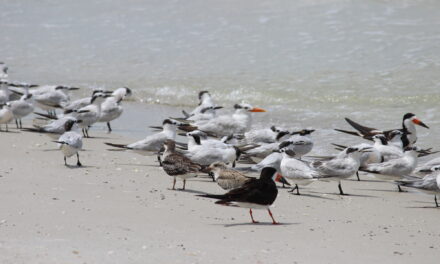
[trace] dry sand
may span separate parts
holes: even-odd
[[[250,224],[248,210],[214,205],[214,201],[194,196],[200,192],[223,193],[221,189],[207,178],[197,178],[187,182],[187,191],[171,191],[172,179],[158,167],[155,157],[145,157],[129,152],[109,152],[103,142],[108,141],[120,143],[133,141],[117,135],[91,133],[95,138],[83,140],[85,151],[80,152],[83,168],[64,167],[62,155],[47,136],[13,130],[13,132],[0,134],[0,263],[159,263],[415,263],[438,263],[440,256],[440,209],[434,208],[433,196],[395,192],[396,187],[388,183],[374,181],[366,175],[360,176],[367,181],[343,181],[343,189],[349,196],[339,197],[336,183],[317,182],[302,190],[302,196],[290,195],[286,189],[281,189],[272,210],[275,217],[283,225],[273,226],[266,211],[255,211],[254,216],[261,224]],[[76,157],[67,161],[75,165]]]

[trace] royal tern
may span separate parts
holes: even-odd
[[[258,163],[253,165],[250,167],[250,171],[260,172],[264,167],[273,167],[277,169],[277,171],[280,171],[280,164],[283,157],[282,153],[278,151],[270,154]]]
[[[17,128],[22,128],[22,124],[21,119],[26,116],[30,114],[34,109],[32,97],[32,94],[29,93],[29,89],[31,85],[27,84],[22,84],[25,90],[25,93],[21,96],[19,100],[10,101],[11,107],[11,109],[13,113]]]
[[[378,163],[402,157],[404,153],[403,149],[400,148],[395,145],[390,145],[387,139],[384,135],[379,134],[372,137],[374,142],[372,146],[374,149],[378,151],[382,159],[382,161],[372,162],[374,163]]]
[[[176,137],[177,123],[169,119],[165,119],[162,125],[163,129],[161,132],[148,136],[144,139],[130,144],[124,145],[125,144],[104,143],[110,146],[115,147],[122,149],[126,149],[131,150],[139,154],[144,155],[151,155],[158,154],[162,147],[166,139],[175,140]]]
[[[177,176],[183,180],[183,190],[185,190],[186,180],[187,179],[192,177],[196,177],[199,172],[203,167],[193,162],[182,154],[175,151],[175,144],[174,140],[167,139],[164,143],[164,147],[165,149],[163,155],[162,168],[168,175],[173,177],[173,185],[172,190],[175,190],[176,178]]]
[[[369,164],[365,167],[360,170],[367,172],[374,174],[375,177],[386,180],[397,180],[409,175],[413,172],[417,165],[417,148],[413,146],[414,147],[407,147],[404,152],[403,156],[399,158],[380,163],[375,163]],[[399,187],[399,191],[401,191],[400,186]]]
[[[425,124],[412,113],[408,113],[403,116],[402,129],[397,129],[405,133],[404,137],[402,138],[403,142],[403,147],[405,147],[414,144],[417,140],[417,133],[415,125],[418,125],[426,128],[430,128]],[[357,123],[348,118],[344,118],[351,126],[358,131],[351,131],[336,129],[335,130],[353,135],[360,136],[369,139],[373,136],[377,134],[384,134],[389,140],[389,133],[396,129],[384,131],[374,128],[364,126]]]
[[[23,128],[25,131],[41,133],[45,134],[54,139],[56,139],[62,134],[65,132],[66,123],[70,120],[77,121],[75,117],[69,116],[64,116],[57,119],[52,120],[51,122],[45,125],[38,125],[34,124],[34,128]]]
[[[436,166],[432,168],[431,169],[431,173],[427,175],[423,178],[422,179],[418,178],[407,179],[400,181],[396,181],[399,186],[414,188],[423,192],[430,194],[434,194],[434,200],[437,208],[440,205],[438,204],[436,195],[440,193],[440,166]]]
[[[244,137],[242,141],[243,144],[254,144],[269,143],[273,143],[282,141],[282,139],[290,134],[290,132],[284,129],[274,126],[269,127],[271,128],[258,129],[254,129],[250,131],[244,133]]]
[[[186,118],[180,121],[193,122],[204,122],[208,121],[217,117],[217,110],[224,108],[221,106],[206,106],[208,107],[203,107],[198,113],[194,114],[192,114]]]
[[[92,97],[96,94],[99,93],[110,94],[113,92],[111,91],[107,91],[99,89],[97,90],[93,90],[91,96],[82,98],[72,101],[67,102],[62,104],[63,108],[65,114],[70,113],[83,107],[90,105]]]
[[[8,67],[4,62],[0,62],[0,79],[7,79],[8,77]]]
[[[319,174],[318,178],[326,180],[327,179],[334,180],[338,181],[338,187],[341,195],[344,195],[341,184],[341,180],[348,178],[356,174],[359,169],[360,165],[360,160],[362,152],[369,152],[370,147],[362,149],[355,148],[353,147],[349,147],[330,160],[316,161],[311,162],[311,167],[315,169]]]
[[[9,83],[8,81],[1,79],[0,80],[0,105],[3,105],[7,103],[10,99],[11,92],[8,87]]]
[[[101,93],[95,93],[91,99],[90,104],[77,110],[73,110],[71,114],[75,118],[80,121],[79,125],[82,129],[84,137],[89,137],[88,131],[90,126],[91,126],[98,121],[101,114],[101,104],[105,99],[108,95]]]
[[[208,198],[219,199],[216,203],[220,205],[241,207],[245,208],[249,208],[249,212],[253,223],[259,223],[253,219],[252,209],[266,209],[272,219],[272,224],[278,224],[275,220],[269,208],[277,198],[278,191],[274,181],[274,178],[278,177],[276,168],[266,167],[261,172],[259,179],[254,178],[245,183],[242,187],[232,190],[222,195],[209,194],[201,195],[196,195],[198,196]]]
[[[104,102],[102,102],[101,107],[101,114],[98,122],[105,122],[107,125],[109,134],[112,130],[111,127],[110,122],[120,117],[123,111],[123,109],[121,105],[120,105],[122,100],[128,96],[130,96],[132,93],[130,89],[126,87],[122,87],[115,90],[112,94],[112,96],[106,98]]]
[[[26,116],[33,112],[34,107],[32,101],[32,94],[24,94],[19,100],[11,101],[10,100],[11,110],[12,111],[16,124],[18,130],[18,128],[22,129],[22,123],[21,119]]]
[[[308,153],[312,150],[314,144],[310,136],[310,134],[315,131],[313,130],[304,129],[304,130],[299,131],[291,133],[292,136],[289,139],[285,140],[279,144],[278,148],[281,149],[285,148],[291,151],[295,154],[297,158],[301,159],[302,156]]]
[[[314,181],[318,180],[319,173],[311,167],[305,162],[295,158],[295,153],[287,148],[282,148],[281,150],[283,157],[280,163],[280,172],[282,176],[288,179],[292,184],[292,181],[295,185],[290,192],[297,191],[296,194],[300,196],[298,185],[303,186],[308,185]]]
[[[82,149],[82,138],[81,134],[77,132],[75,128],[76,124],[76,120],[68,120],[65,124],[65,132],[54,142],[58,143],[58,147],[62,152],[64,156],[64,162],[67,167],[67,157],[70,157],[76,154],[77,158],[77,165],[78,167],[82,166],[79,159],[79,155],[78,151]]]
[[[353,148],[364,149],[370,148],[368,152],[362,152],[360,158],[360,168],[365,168],[365,166],[371,163],[379,163],[384,161],[384,160],[379,151],[373,145],[366,143],[362,143],[360,144],[354,145],[352,146]],[[336,149],[341,151],[347,148],[346,146],[336,144],[332,144],[338,147]],[[360,181],[359,172],[356,172],[357,180]],[[403,156],[403,151],[402,154]]]
[[[67,92],[71,90],[76,90],[80,88],[59,85],[57,86],[42,86],[30,92],[33,96],[36,106],[44,110],[48,111],[49,114],[56,116],[55,109],[59,108],[61,109],[63,105],[67,104],[71,100]]]
[[[208,107],[213,107],[217,106],[215,105],[211,96],[209,92],[207,91],[200,91],[198,95],[199,102],[198,106],[194,109],[188,114],[185,111],[184,114],[185,114],[187,118],[193,115],[197,115],[197,114],[201,113],[202,110]]]
[[[185,153],[185,156],[189,158],[193,161],[199,164],[204,165],[209,165],[215,162],[231,163],[234,168],[235,166],[235,162],[239,157],[241,153],[240,148],[221,142],[223,141],[217,140],[212,139],[201,141],[201,134],[192,132],[187,133],[188,139],[188,149]]]
[[[11,105],[8,101],[7,103],[0,107],[2,107],[0,110],[0,131],[1,129],[1,125],[5,123],[6,129],[5,131],[8,131],[8,124],[13,118],[13,114],[11,109]]]
[[[415,172],[416,174],[423,175],[429,174],[433,172],[433,170],[437,170],[437,168],[440,168],[440,157],[438,157],[424,163],[424,164],[417,167],[416,166]]]
[[[234,106],[235,112],[231,115],[222,115],[208,121],[204,122],[197,122],[190,126],[183,127],[179,128],[187,132],[195,130],[199,130],[216,135],[220,137],[224,136],[228,136],[232,134],[242,134],[246,132],[250,129],[252,123],[252,119],[251,112],[265,112],[265,110],[260,108],[252,107],[251,105],[242,103],[243,104],[237,104]]]

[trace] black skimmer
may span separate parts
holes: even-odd
[[[273,224],[279,224],[275,220],[269,208],[277,198],[278,191],[273,178],[279,177],[275,168],[267,167],[261,171],[260,178],[250,180],[241,187],[230,191],[225,194],[219,195],[211,194],[199,195],[197,196],[208,198],[218,199],[217,204],[228,206],[234,206],[246,208],[249,208],[249,212],[251,217],[252,223],[259,223],[253,219],[252,209],[267,209]]]
[[[429,129],[429,127],[425,124],[412,113],[408,113],[403,116],[402,124],[402,128],[397,130],[399,130],[405,133],[404,137],[402,138],[403,142],[403,147],[405,147],[416,143],[417,139],[417,134],[416,130],[415,125],[418,125]],[[368,139],[372,139],[372,136],[379,134],[384,134],[389,140],[390,138],[389,134],[392,131],[397,129],[387,130],[386,131],[364,126],[357,123],[348,118],[344,118],[351,126],[358,131],[350,131],[339,129],[334,130],[345,133],[362,137]]]

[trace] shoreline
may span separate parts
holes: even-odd
[[[95,129],[91,131],[92,139],[84,139],[84,151],[79,152],[83,168],[64,166],[62,154],[47,136],[26,132],[18,133],[12,126],[9,133],[1,132],[0,190],[2,210],[0,221],[0,263],[217,263],[221,262],[244,263],[330,263],[351,261],[359,263],[372,262],[433,263],[440,258],[438,219],[440,210],[435,208],[432,196],[407,192],[399,194],[392,184],[378,181],[365,174],[361,174],[361,183],[354,180],[343,181],[342,186],[349,196],[339,196],[336,182],[316,182],[301,190],[302,196],[293,195],[281,188],[272,210],[275,218],[282,225],[272,226],[266,211],[255,210],[254,216],[261,224],[251,224],[247,209],[218,206],[211,200],[194,196],[200,193],[221,193],[225,192],[208,178],[199,177],[187,180],[187,191],[171,191],[172,179],[157,166],[156,156],[147,157],[126,151],[107,151],[108,147],[103,142],[133,142],[129,137],[117,133],[105,134]],[[68,158],[68,164],[76,164],[76,157]],[[30,120],[25,120],[24,127],[30,126]],[[181,187],[180,180],[176,186]]]

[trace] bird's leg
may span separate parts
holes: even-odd
[[[89,139],[88,128],[85,128],[86,135],[87,139],[88,137]]]
[[[215,182],[215,175],[212,171],[207,174],[211,177],[212,177],[213,182]]]
[[[86,129],[82,128],[82,132],[84,137],[86,137],[85,130]]]
[[[339,180],[338,186],[340,193],[340,195],[345,195],[342,189],[341,183]]]
[[[65,166],[67,166],[67,159],[65,155],[64,158]]]
[[[357,180],[360,181],[359,172],[359,171],[356,172]]]
[[[177,177],[174,177],[172,190],[175,190],[176,178]]]
[[[297,195],[300,195],[299,190],[299,188],[296,184]]]
[[[80,167],[83,165],[80,163],[79,157],[79,153],[77,153],[77,166]]]
[[[269,208],[267,209],[269,214],[273,221],[272,225],[273,224],[278,224],[280,223],[276,222],[272,214],[272,213]]]
[[[287,191],[293,193],[294,191],[298,189],[298,185],[296,184],[295,183],[295,187],[294,187],[289,191]]]
[[[399,184],[398,186],[398,192],[403,192],[403,191],[400,186]]]
[[[22,129],[22,120],[20,118],[19,121],[20,129]]]
[[[159,167],[160,165],[162,168],[162,163],[160,155],[160,153],[159,151],[157,157],[159,163]]]
[[[249,209],[249,211],[252,221],[252,223],[258,223],[258,221],[255,221],[253,217],[252,209]]]
[[[234,169],[236,165],[236,161],[234,159],[232,166]]]
[[[107,122],[108,132],[109,133],[113,132],[112,131],[110,124],[110,122]]]
[[[6,124],[6,132],[8,132],[8,124],[6,122],[5,126]]]
[[[18,130],[19,128],[19,126],[18,119],[15,119],[16,127]]]
[[[185,178],[183,181],[183,186],[182,190],[185,190],[186,182]]]
[[[435,199],[436,207],[439,207],[437,200],[437,198],[435,194]]]

